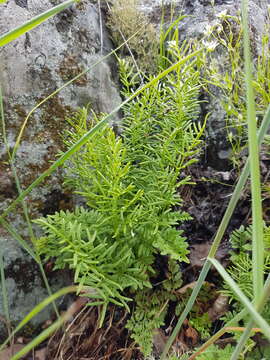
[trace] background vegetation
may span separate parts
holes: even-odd
[[[18,198],[5,210],[0,219],[3,226],[10,231],[39,264],[45,278],[41,260],[53,260],[55,268],[69,268],[73,271],[75,285],[51,295],[32,311],[9,336],[2,349],[29,320],[51,302],[65,293],[74,292],[90,299],[87,305],[100,306],[99,323],[101,327],[111,302],[133,312],[126,325],[145,356],[151,355],[154,332],[165,324],[169,308],[180,300],[177,291],[182,286],[180,262],[188,262],[188,244],[180,225],[191,217],[181,209],[183,203],[178,190],[185,185],[190,185],[191,179],[182,171],[197,161],[202,145],[206,119],[198,122],[200,90],[207,88],[206,76],[212,84],[222,88],[228,96],[226,108],[228,116],[228,135],[233,145],[235,164],[240,149],[247,142],[250,156],[243,169],[198,280],[187,298],[174,310],[179,319],[162,351],[161,360],[165,358],[188,314],[191,310],[190,323],[199,330],[203,339],[210,337],[200,349],[175,357],[194,359],[228,358],[233,360],[257,355],[256,342],[249,337],[255,332],[261,332],[269,340],[268,298],[270,282],[268,274],[269,262],[269,227],[263,221],[258,149],[270,122],[267,93],[268,85],[267,37],[263,38],[263,52],[254,71],[252,67],[247,20],[247,1],[242,0],[242,20],[223,17],[223,30],[212,29],[207,36],[214,36],[218,43],[227,48],[232,68],[231,75],[225,75],[225,82],[220,79],[217,68],[211,63],[206,73],[206,67],[213,48],[186,41],[182,44],[178,43],[177,19],[166,32],[161,32],[160,47],[156,46],[145,18],[138,15],[137,19],[146,29],[144,47],[130,41],[128,49],[136,61],[133,66],[130,60],[119,59],[119,69],[124,102],[109,114],[94,114],[90,109],[81,109],[68,120],[71,130],[63,135],[66,149],[50,167],[26,189],[22,190],[13,163],[27,119],[22,128],[12,154],[7,148],[10,163],[17,181]],[[44,236],[35,238],[25,202],[26,195],[61,165],[66,169],[65,185],[83,198],[83,205],[71,211],[61,212],[34,221],[44,229]],[[197,310],[194,304],[212,266],[215,268],[224,280],[224,294],[228,295],[233,303],[232,312],[226,316],[226,325],[213,335],[207,317]],[[250,171],[252,226],[234,231],[231,236],[231,265],[226,270],[214,257]],[[114,39],[119,43],[133,35],[135,25],[124,18],[137,14],[136,3],[128,4],[132,15],[123,14],[123,1],[118,0],[111,10],[110,26],[113,30],[121,17],[119,37]],[[0,37],[1,47],[70,5],[75,1],[67,1],[16,29]],[[28,245],[4,218],[20,203],[23,207],[32,243]],[[51,325],[11,359],[18,359],[47,338],[77,311],[71,308]],[[236,335],[237,345],[228,345],[222,350],[212,343],[226,332],[238,333],[243,332],[240,337]],[[107,125],[111,115],[120,109],[124,112],[122,127],[118,133]],[[243,78],[239,75],[242,32],[243,30],[246,101],[243,92]],[[4,263],[0,260],[2,292],[6,297]],[[148,67],[147,56],[156,52],[156,62]],[[157,259],[163,259],[166,274],[157,267]],[[2,129],[5,137],[5,127],[3,105],[1,100]],[[231,128],[235,128],[238,135],[235,142],[231,135]],[[5,298],[6,316],[8,320],[8,302]],[[235,39],[234,21],[239,30]],[[257,138],[257,126],[260,124],[260,130]],[[255,120],[260,116],[261,124]]]

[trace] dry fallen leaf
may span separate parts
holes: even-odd
[[[227,312],[228,308],[228,302],[229,304],[228,296],[227,296],[223,294],[219,294],[215,301],[211,307],[208,311],[209,318],[211,322],[213,322],[219,318]]]
[[[186,323],[187,327],[185,331],[185,336],[186,342],[190,345],[194,346],[198,343],[199,339],[199,335],[197,331],[187,322]]]
[[[197,283],[197,281],[194,281],[190,283],[177,290],[176,291],[177,294],[185,294],[188,289],[193,289]],[[211,287],[214,287],[214,284],[212,283],[206,282],[205,280],[204,284],[205,286],[205,284]]]
[[[177,337],[172,346],[172,350],[179,356],[189,351],[189,349],[194,348],[194,346],[198,344],[199,339],[199,335],[197,331],[190,325],[188,320],[186,319],[183,323],[183,325]]]
[[[202,268],[210,250],[212,243],[208,242],[201,244],[196,244],[192,245],[190,249],[190,253],[189,257],[190,263],[191,266],[197,268]],[[221,245],[217,251],[216,256],[217,260],[222,262],[227,255],[228,255],[228,251],[229,249],[226,243],[222,244]]]

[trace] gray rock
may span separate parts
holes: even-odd
[[[5,270],[5,285],[7,293],[7,298],[11,323],[12,327],[16,325],[37,305],[48,296],[44,283],[40,275],[40,269],[36,263],[18,244],[8,233],[0,229],[0,244]],[[36,330],[39,325],[49,319],[51,315],[55,316],[52,305],[49,306],[36,315],[26,327],[23,331],[30,335]],[[51,291],[54,292],[63,287],[69,285],[71,280],[66,272],[55,272],[53,276],[49,276],[49,280]],[[4,336],[7,335],[7,329],[4,322],[0,321],[0,341],[4,341]],[[0,306],[1,320],[5,317],[3,304],[4,300],[1,292],[0,301]],[[56,301],[58,306],[62,304],[65,298],[61,298]]]
[[[235,16],[240,14],[241,0],[144,0],[140,2],[140,8],[150,19],[159,30],[163,13],[166,28],[168,27],[171,21],[172,10],[174,19],[183,14],[188,16],[178,23],[180,43],[186,39],[192,39],[201,40],[205,35],[207,28],[221,22],[218,15],[225,11],[229,15]],[[210,97],[205,94],[204,98],[208,103],[203,105],[202,113],[210,112],[207,125],[207,153],[205,157],[207,165],[219,170],[224,170],[230,167],[230,159],[231,151],[230,146],[227,140],[226,125],[225,119],[226,113],[221,103],[222,97],[222,91],[214,87],[210,87],[214,96]],[[255,56],[261,53],[261,38],[265,30],[265,26],[269,21],[268,6],[270,0],[249,0],[249,6],[250,26],[252,35],[251,42]],[[225,72],[227,64],[226,53],[218,47],[213,54],[219,64],[221,72]]]
[[[104,25],[100,26],[100,15],[96,6],[89,1],[81,1],[9,44],[0,49],[0,82],[4,96],[4,104],[8,146],[12,150],[24,119],[30,110],[44,98],[85,69],[93,65],[111,50],[112,46]],[[109,112],[122,102],[116,85],[115,68],[113,57],[99,64],[40,107],[31,117],[27,125],[15,159],[15,164],[22,188],[26,188],[30,184],[49,166],[62,146],[61,133],[67,126],[65,118],[80,106],[84,106],[90,103],[97,112]],[[0,246],[3,251],[11,319],[15,323],[19,321],[38,303],[47,295],[38,267],[19,245],[4,229],[0,228]],[[31,217],[34,218],[54,212],[60,208],[67,209],[71,198],[69,194],[65,194],[62,185],[62,171],[60,168],[40,186],[34,189],[27,198],[27,203]],[[9,0],[0,6],[0,34],[10,30],[62,1],[54,0]],[[3,136],[0,136],[0,209],[4,210],[17,195],[16,184],[10,168]],[[19,234],[27,240],[28,233],[23,213],[19,206],[8,219]],[[31,324],[35,327],[51,315],[46,311]],[[2,294],[0,289],[0,316],[3,316]],[[65,281],[60,281],[52,288],[54,290],[64,285]],[[112,121],[118,121],[117,115]]]

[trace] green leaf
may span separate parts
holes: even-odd
[[[25,23],[10,31],[1,36],[0,37],[0,47],[5,45],[9,43],[22,35],[36,27],[51,17],[55,15],[68,7],[78,0],[69,0],[57,6],[56,6],[49,10],[31,19]],[[1,3],[4,0],[0,0]]]

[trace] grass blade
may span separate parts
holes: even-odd
[[[68,7],[79,0],[69,0],[57,6],[56,6],[49,10],[31,19],[27,22],[8,32],[1,36],[0,37],[0,47],[5,45],[9,43],[22,35],[36,27],[51,17],[55,15]]]
[[[43,301],[34,307],[31,311],[19,324],[16,328],[5,341],[0,347],[0,352],[4,347],[19,330],[24,326],[35,316],[47,306],[61,296],[62,296],[68,293],[75,292],[78,290],[78,286],[70,286],[61,289],[52,295],[43,300]]]
[[[241,352],[250,336],[252,328],[254,324],[254,320],[251,320],[247,325],[245,331],[238,342],[230,360],[237,360],[239,357]],[[268,300],[270,296],[270,274],[269,274],[264,287],[263,295],[262,295],[256,308],[259,312],[262,310],[265,304]]]
[[[236,186],[224,215],[217,231],[215,238],[208,255],[209,258],[213,258],[215,255],[227,227],[236,205],[241,195],[241,192],[248,178],[249,174],[249,159],[245,165]],[[190,311],[193,305],[197,295],[198,294],[210,268],[210,264],[208,260],[206,260],[197,283],[193,290],[188,302],[180,317],[174,330],[171,335],[166,344],[163,352],[161,356],[160,360],[165,360],[167,354],[183,323],[183,322]],[[270,124],[270,105],[269,105],[260,128],[258,135],[258,143],[261,144]]]
[[[263,290],[264,276],[263,272],[264,266],[264,252],[261,250],[264,248],[263,235],[263,218],[262,213],[261,190],[259,156],[259,152],[256,134],[257,130],[256,121],[256,116],[254,95],[252,83],[252,65],[250,51],[250,43],[248,29],[248,0],[242,0],[242,18],[243,26],[244,48],[245,72],[245,79],[247,91],[247,109],[248,131],[248,140],[250,159],[251,186],[252,202],[252,260],[253,282],[253,291],[255,300],[255,304],[257,304],[259,300]]]
[[[270,340],[270,327],[269,325],[262,317],[258,312],[255,307],[249,300],[241,290],[236,283],[226,271],[220,263],[215,259],[209,258],[210,262],[214,265],[216,269],[223,278],[228,284],[238,297],[239,299],[246,308],[256,323],[261,329],[265,336]]]

